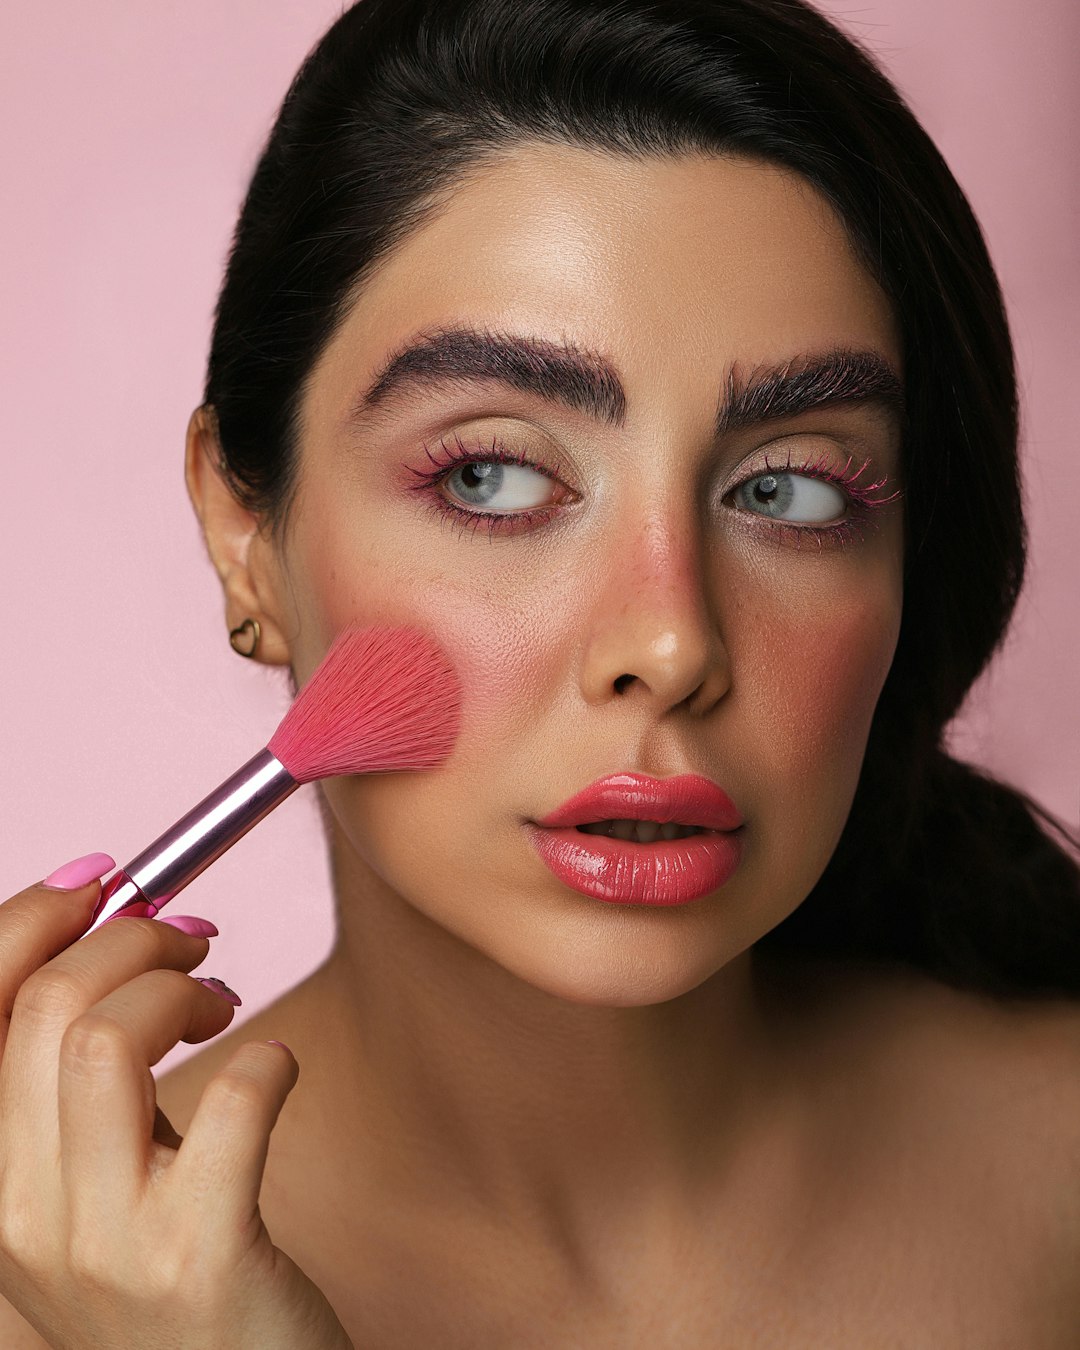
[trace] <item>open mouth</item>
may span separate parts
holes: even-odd
[[[708,832],[699,827],[672,822],[661,823],[647,820],[615,819],[587,823],[575,826],[579,832],[641,843],[652,843],[658,840],[670,841]]]

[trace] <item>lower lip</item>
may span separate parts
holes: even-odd
[[[741,836],[739,832],[706,832],[681,839],[647,844],[580,832],[575,828],[545,828],[527,823],[525,830],[543,862],[558,879],[584,895],[611,903],[672,906],[694,901],[722,887],[733,876],[741,857]]]

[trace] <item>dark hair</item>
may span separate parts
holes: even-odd
[[[225,469],[238,497],[284,533],[296,483],[298,417],[307,378],[368,273],[482,157],[531,138],[638,156],[698,151],[740,153],[795,170],[833,203],[863,261],[891,299],[902,336],[907,397],[905,594],[899,645],[876,711],[855,801],[838,848],[810,897],[762,942],[914,965],[942,980],[1000,995],[1080,991],[1080,868],[1046,830],[1064,831],[1027,797],[948,757],[942,731],[1002,638],[1024,577],[1025,537],[1017,460],[1017,410],[1012,348],[999,288],[977,221],[941,156],[888,80],[859,46],[801,0],[362,0],[341,16],[309,55],[287,93],[242,207],[216,315],[204,399],[216,412]]]

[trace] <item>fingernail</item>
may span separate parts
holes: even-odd
[[[115,868],[115,862],[108,854],[96,852],[85,855],[62,866],[54,871],[39,884],[45,887],[60,890],[73,890],[84,886]]]
[[[199,982],[235,1006],[242,1006],[242,1002],[239,996],[220,980],[214,977],[195,977]]]
[[[279,1046],[288,1050],[290,1054],[292,1053],[289,1047],[284,1043],[278,1040],[271,1039],[266,1042],[268,1044]]]
[[[167,917],[159,917],[158,921],[178,929],[188,935],[210,938],[219,935],[219,931],[213,923],[200,917],[184,915],[171,915]]]

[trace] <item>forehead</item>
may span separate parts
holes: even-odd
[[[529,143],[479,164],[451,188],[437,210],[369,274],[344,325],[324,356],[324,364],[354,384],[415,331],[462,324],[564,340],[610,354],[625,376],[629,392],[647,382],[685,397],[706,386],[712,397],[732,364],[774,363],[837,347],[877,350],[899,368],[899,342],[888,300],[857,258],[839,219],[817,190],[791,171],[737,157],[700,154],[636,158],[572,146]]]

